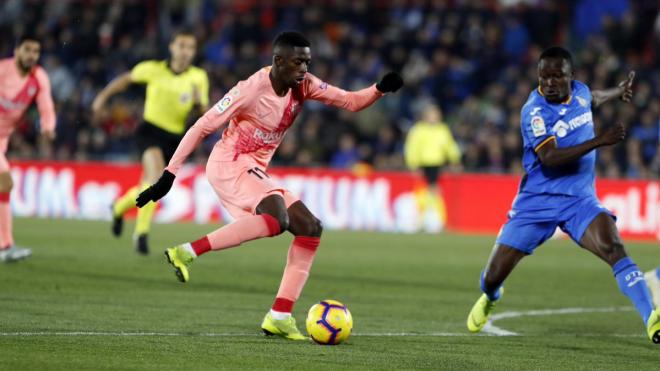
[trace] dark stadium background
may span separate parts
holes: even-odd
[[[386,70],[401,70],[407,83],[405,89],[378,102],[377,108],[353,115],[310,102],[274,158],[275,166],[330,166],[346,169],[361,161],[380,169],[403,169],[402,149],[405,134],[417,117],[420,105],[432,100],[440,105],[462,151],[462,168],[468,172],[520,173],[521,146],[518,111],[535,85],[535,64],[541,49],[552,44],[566,45],[574,54],[577,64],[576,78],[588,83],[594,89],[616,85],[631,68],[637,71],[633,105],[609,104],[596,111],[595,122],[605,126],[621,121],[631,129],[624,146],[602,148],[597,164],[601,177],[657,178],[660,167],[659,133],[660,119],[660,22],[657,1],[593,0],[571,1],[516,0],[486,1],[218,1],[202,0],[180,1],[131,0],[117,1],[54,1],[6,0],[0,6],[0,56],[7,57],[12,53],[13,37],[29,29],[43,39],[41,63],[47,70],[52,81],[58,119],[57,140],[52,147],[42,144],[32,123],[37,117],[35,110],[12,138],[9,158],[34,159],[136,161],[133,132],[140,120],[143,92],[138,88],[113,100],[100,121],[91,120],[90,106],[95,94],[111,79],[143,59],[166,57],[168,37],[177,27],[191,27],[200,40],[197,63],[210,73],[212,102],[218,99],[234,84],[270,62],[270,41],[281,30],[297,29],[306,33],[314,44],[311,72],[331,83],[349,89],[363,87],[376,81]],[[199,153],[200,162],[218,137],[209,139]],[[340,138],[352,137],[356,145],[339,148]]]

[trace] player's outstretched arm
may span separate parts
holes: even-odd
[[[592,139],[578,145],[569,147],[558,148],[555,139],[546,141],[543,145],[536,150],[537,155],[544,166],[551,167],[558,167],[572,163],[596,148],[604,146],[617,144],[625,139],[626,132],[625,128],[622,124],[618,124],[606,130],[606,131]]]
[[[132,81],[131,75],[130,71],[122,74],[114,79],[103,89],[99,93],[95,98],[92,105],[92,111],[95,116],[99,114],[105,105],[108,100],[114,95],[120,93],[124,91],[131,85]]]
[[[39,68],[36,73],[36,77],[39,83],[39,90],[36,97],[36,102],[40,118],[40,122],[41,132],[48,140],[55,140],[55,135],[56,117],[49,78],[43,69]]]
[[[329,105],[348,110],[354,112],[359,111],[369,106],[386,93],[391,92],[395,92],[403,86],[403,81],[400,75],[395,72],[389,72],[377,83],[367,88],[356,91],[347,91],[324,82],[313,75],[308,73],[306,85],[306,97],[310,99],[317,100]]]
[[[632,98],[633,91],[632,86],[635,76],[635,71],[630,71],[627,78],[623,81],[619,83],[617,87],[612,88],[603,90],[595,90],[591,92],[592,96],[592,105],[594,108],[612,99],[619,98],[625,102],[630,102]]]

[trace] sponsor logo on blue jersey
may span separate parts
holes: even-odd
[[[574,163],[556,168],[550,168],[542,165],[536,151],[552,141],[558,148],[578,145],[594,137],[593,120],[591,109],[591,95],[587,86],[580,82],[574,80],[571,85],[572,89],[570,98],[564,103],[556,104],[547,102],[538,90],[534,90],[529,97],[521,112],[521,131],[523,139],[523,165],[526,173],[520,188],[520,192],[573,195],[579,196],[594,194],[595,151],[590,152]]]

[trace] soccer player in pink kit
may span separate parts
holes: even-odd
[[[328,84],[307,72],[311,59],[310,42],[299,32],[283,32],[273,42],[273,66],[263,68],[231,89],[219,102],[195,123],[185,135],[160,179],[153,185],[141,193],[137,199],[137,207],[162,198],[170,189],[176,175],[185,160],[203,138],[230,122],[221,139],[216,143],[207,162],[206,173],[209,181],[225,207],[236,220],[195,241],[167,249],[165,253],[169,261],[174,267],[180,281],[187,282],[189,278],[188,267],[197,256],[212,250],[221,250],[237,246],[246,241],[278,235],[288,230],[294,235],[288,254],[283,276],[274,304],[263,320],[262,329],[267,335],[277,335],[294,340],[306,339],[297,328],[295,319],[290,315],[306,281],[322,234],[322,224],[294,195],[270,178],[266,170],[271,158],[300,111],[305,100],[311,99],[355,112],[369,106],[386,93],[398,90],[403,84],[401,77],[393,72],[386,74],[379,83],[355,92],[348,92]]]
[[[11,176],[9,164],[6,157],[6,153],[10,136],[14,130],[16,124],[20,121],[31,104],[36,101],[40,117],[40,126],[42,134],[51,140],[55,137],[55,115],[49,79],[44,69],[37,65],[40,54],[40,43],[36,38],[26,35],[19,38],[14,50],[14,57],[0,60],[0,261],[7,262],[17,261],[31,256],[31,249],[15,247],[13,239],[12,230],[12,217],[9,199],[13,183]]]

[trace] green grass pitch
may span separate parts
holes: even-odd
[[[620,294],[608,266],[568,241],[550,241],[522,263],[507,282],[505,294],[495,313],[552,310],[537,316],[514,316],[496,321],[495,325],[519,336],[468,335],[465,325],[466,315],[479,294],[478,276],[488,256],[494,238],[452,235],[404,235],[349,232],[326,232],[308,283],[294,313],[302,329],[307,308],[320,299],[337,299],[348,305],[355,319],[354,333],[347,343],[332,347],[303,342],[297,343],[261,336],[259,325],[276,292],[290,239],[289,235],[252,242],[231,250],[207,254],[194,263],[189,284],[179,284],[161,252],[165,247],[198,237],[215,227],[190,224],[156,225],[151,236],[152,254],[146,258],[133,253],[129,230],[122,239],[111,238],[108,223],[34,219],[16,219],[15,231],[18,244],[34,248],[34,257],[21,263],[0,265],[0,370],[43,370],[290,369],[558,369],[659,369],[660,349],[646,338],[643,324],[627,299]],[[660,245],[628,244],[628,251],[644,271],[660,264]],[[584,308],[585,313],[555,313],[562,308]]]

